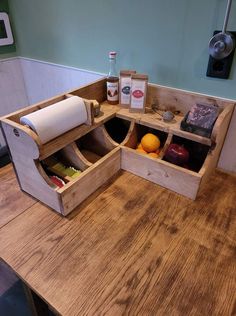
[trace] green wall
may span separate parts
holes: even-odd
[[[131,68],[148,74],[151,82],[195,91],[232,98],[236,98],[236,89],[235,58],[230,80],[213,79],[205,76],[208,60],[208,43],[213,31],[222,28],[227,0],[95,0],[9,0],[10,9],[12,14],[19,55],[100,72],[107,72],[107,54],[109,50],[118,50],[118,68]],[[230,17],[229,30],[236,30],[236,1],[234,1]]]

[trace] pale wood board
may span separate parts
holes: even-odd
[[[47,176],[43,170],[38,168],[39,163],[37,159],[39,155],[38,147],[32,138],[22,130],[18,130],[19,136],[14,135],[14,126],[9,125],[4,122],[2,122],[3,129],[6,137],[12,159],[19,182],[21,189],[26,192],[30,194],[59,212],[61,212],[61,202],[60,197],[55,189],[55,185],[52,184]]]
[[[212,134],[212,139],[214,140],[215,144],[215,148],[211,151],[208,154],[204,163],[199,173],[202,177],[201,183],[201,187],[203,187],[203,184],[207,182],[209,178],[210,173],[216,168],[224,142],[229,125],[233,112],[233,106],[229,106],[224,110],[226,111],[222,112],[215,124]]]
[[[86,170],[88,167],[92,166],[92,163],[87,160],[81,153],[81,152],[78,148],[75,142],[73,142],[65,147],[61,150],[63,154],[69,162],[70,164],[76,168],[77,168],[82,171]]]
[[[65,316],[78,315],[168,315],[188,315],[197,316],[222,315],[229,316],[235,314],[236,284],[235,272],[236,266],[235,250],[236,244],[235,218],[236,178],[219,172],[214,173],[204,191],[194,202],[132,174],[123,172],[114,182],[104,189],[101,195],[92,197],[91,203],[78,208],[72,218],[63,218],[46,207],[38,203],[16,218],[0,230],[0,255],[22,279],[60,314]]]
[[[62,200],[63,210],[63,215],[67,215],[77,206],[82,202],[91,194],[96,190],[108,180],[116,173],[120,170],[120,148],[116,148],[109,153],[92,166],[86,170],[75,180],[70,182],[64,187],[58,190]]]
[[[209,104],[213,104],[217,105],[222,109],[229,105],[235,105],[235,100],[231,100],[213,96],[197,93],[190,91],[163,86],[158,85],[154,84],[148,84],[147,105],[150,107],[153,103],[161,109],[170,110],[180,110],[184,115],[188,112],[191,107],[197,103]]]
[[[9,164],[4,167],[0,168],[0,228],[9,222],[28,208],[35,204],[38,201],[29,195],[21,191],[16,178],[15,173],[12,167],[12,164]]]
[[[105,101],[106,99],[106,78],[102,78],[90,84],[79,88],[75,90],[70,91],[69,93],[75,95],[79,96],[83,98],[91,99],[96,100],[100,103]]]
[[[197,173],[188,170],[171,164],[160,159],[148,157],[148,156],[138,153],[134,150],[126,147],[122,147],[121,152],[121,168],[134,174],[142,177],[152,182],[153,182],[192,199],[195,199],[198,191],[201,178]]]
[[[92,151],[84,149],[80,149],[81,156],[83,156],[85,160],[89,162],[91,165],[96,162],[102,158],[103,157],[97,154]]]
[[[103,156],[113,149],[119,145],[120,144],[115,143],[108,134],[103,125],[92,130],[89,134],[88,132],[82,140],[82,142],[83,148],[95,153],[101,156]],[[79,141],[80,143],[80,138]]]

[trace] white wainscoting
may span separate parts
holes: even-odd
[[[87,84],[100,78],[105,75],[84,70],[46,62],[32,59],[26,58],[21,57],[20,60],[22,68],[24,79],[29,101],[30,104],[33,104],[57,95]]]
[[[23,74],[19,58],[10,58],[6,59],[0,60],[0,116],[2,116],[17,110],[30,104],[29,103],[25,87],[24,82]],[[1,131],[0,132],[0,145],[5,145]]]

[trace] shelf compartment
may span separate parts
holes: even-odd
[[[130,134],[125,144],[123,144],[121,154],[121,168],[162,186],[193,199],[195,199],[201,183],[202,175],[198,172],[202,169],[209,152],[210,148],[209,146],[176,136],[171,133],[168,134],[162,131],[140,124],[134,123],[133,129]],[[189,151],[192,159],[189,169],[178,166],[169,162],[165,161],[164,155],[166,150],[171,143],[183,144]],[[150,132],[160,137],[162,149],[160,153],[159,159],[150,157],[149,155],[141,154],[135,150],[142,137],[149,132]]]
[[[104,126],[102,125],[93,130],[82,137],[76,141],[76,144],[80,152],[84,157],[85,161],[89,163],[95,163],[98,161],[119,145],[111,139],[111,138],[108,134]]]
[[[182,167],[196,172],[199,172],[203,165],[210,149],[211,148],[207,145],[202,144],[197,142],[174,135],[173,136],[170,143],[170,144],[174,143],[184,147],[189,153],[189,162],[184,166]],[[163,153],[163,160],[168,161],[165,156],[165,151],[166,151],[168,147],[168,145]]]
[[[204,144],[211,146],[211,139],[191,133],[184,131],[180,129],[180,124],[185,115],[182,114],[176,115],[173,121],[169,122],[164,122],[160,116],[159,114],[147,110],[147,113],[130,113],[128,109],[121,108],[117,113],[117,117],[122,118],[128,120],[133,120],[137,123],[144,124],[142,125],[148,126],[151,128],[155,128],[161,131],[186,138],[187,139],[195,141]]]
[[[126,120],[116,117],[115,117],[111,119],[104,124],[106,130],[110,137],[118,144],[122,143],[125,139],[129,131],[131,124],[132,123],[128,120]]]
[[[164,148],[167,141],[167,138],[169,142],[168,134],[163,131],[158,130],[141,124],[134,123],[130,132],[128,139],[125,140],[127,141],[123,143],[124,146],[135,150],[136,149],[138,144],[140,143],[143,136],[148,133],[151,133],[157,136],[160,140],[161,145],[160,146],[160,151],[159,156],[161,159],[163,148]],[[142,154],[137,152],[137,154],[142,155]]]
[[[89,168],[90,164],[86,164],[86,162],[78,155],[79,151],[76,151],[76,145],[73,143],[55,153],[49,157],[41,161],[41,165],[44,171],[49,177],[54,175],[58,177],[65,182],[65,184],[79,177],[83,171]],[[75,176],[75,172],[72,172],[77,170],[77,171],[81,172],[79,175]],[[75,169],[71,169],[71,167],[74,168]]]

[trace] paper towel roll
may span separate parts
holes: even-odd
[[[75,96],[73,96],[37,111],[24,116],[20,118],[20,123],[26,125],[30,127],[36,132],[40,139],[43,144],[72,129],[86,122],[88,117],[87,114],[86,107],[82,98]]]

